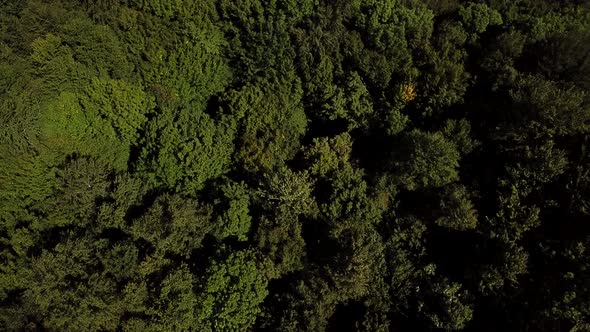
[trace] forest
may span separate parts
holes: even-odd
[[[558,331],[583,332],[590,330],[590,1],[575,0],[0,0],[0,331],[399,331]]]

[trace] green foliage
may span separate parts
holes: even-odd
[[[305,241],[302,235],[302,224],[296,216],[283,214],[274,215],[260,217],[258,228],[254,238],[257,243],[257,248],[263,262],[262,266],[265,277],[269,279],[274,279],[279,278],[289,273],[302,269],[305,255]]]
[[[141,180],[126,173],[115,175],[110,184],[111,189],[107,196],[101,201],[96,211],[96,223],[99,229],[125,229],[126,224],[128,217],[129,210],[134,207],[142,204],[146,189]]]
[[[147,120],[146,114],[150,114],[155,105],[152,97],[147,95],[143,90],[124,81],[110,80],[106,81],[98,79],[93,79],[91,85],[87,91],[89,100],[83,102],[85,109],[94,111],[109,121],[112,126],[123,141],[128,142],[133,145],[139,140],[139,130],[141,130]]]
[[[129,25],[125,36],[136,49],[132,52],[140,57],[140,73],[156,98],[157,112],[146,125],[140,160],[137,167],[142,173],[148,174],[148,179],[154,186],[168,188],[178,192],[193,195],[204,186],[205,181],[221,175],[228,169],[229,159],[234,150],[233,144],[235,125],[235,120],[225,117],[213,117],[206,113],[207,103],[210,98],[224,89],[229,82],[231,75],[226,59],[220,55],[225,42],[221,33],[214,23],[216,17],[210,4],[203,3],[203,11],[211,14],[193,19],[181,28],[168,21],[142,16],[133,11],[125,12]],[[176,11],[186,11],[187,15],[197,8],[193,5],[170,4],[163,7],[151,7],[156,15],[168,18]],[[164,42],[157,38],[168,38]],[[160,35],[157,29],[163,30]]]
[[[193,290],[195,281],[193,276],[186,265],[182,265],[177,269],[170,272],[161,283],[160,287],[159,295],[157,299],[157,309],[158,320],[157,329],[168,330],[188,330],[197,328],[202,329],[204,325],[200,322],[198,309],[199,303],[196,295]]]
[[[449,228],[459,230],[474,229],[477,225],[477,212],[474,207],[469,198],[469,194],[467,190],[464,186],[452,186],[447,188],[441,199],[439,204],[441,211],[441,216],[435,221],[438,225]]]
[[[579,0],[491,0],[487,1],[429,0],[284,0],[124,0],[26,0],[0,2],[0,331],[392,331],[587,331],[590,323],[589,297],[590,136],[590,6]]]
[[[351,135],[347,133],[345,133],[331,138],[318,138],[314,139],[314,144],[304,150],[305,157],[310,163],[310,171],[312,175],[319,176],[325,176],[341,168],[345,167],[349,160],[352,149]]]
[[[359,65],[373,83],[386,87],[394,75],[400,75],[405,78],[413,78],[417,72],[413,67],[412,50],[424,47],[433,32],[433,13],[417,1],[408,6],[401,5],[401,1],[392,0],[390,1],[369,1],[361,6],[363,13],[359,18],[359,22],[366,31],[370,49],[363,52],[362,56],[358,57]]]
[[[185,18],[194,14],[200,9],[204,7],[208,9],[206,6],[211,5],[204,1],[201,8],[195,3],[187,3],[170,0],[159,1],[151,0],[130,0],[126,2],[130,5],[146,12],[152,13],[156,16],[167,18]]]
[[[234,138],[235,124],[228,119],[227,121],[216,121],[206,114],[184,109],[167,110],[155,116],[147,125],[140,160],[137,166],[139,172],[146,174],[149,180],[154,186],[166,188],[182,193],[193,195],[204,186],[205,181],[220,176],[228,170],[228,165],[234,148],[232,142]]]
[[[261,217],[256,236],[258,247],[265,260],[266,272],[269,278],[275,278],[287,273],[300,269],[302,265],[302,259],[305,254],[305,244],[302,234],[302,227],[300,218],[304,216],[310,216],[316,213],[317,205],[312,195],[313,183],[306,172],[294,172],[286,167],[282,167],[267,175],[263,180],[259,193],[260,205],[268,211]]]
[[[324,107],[324,112],[327,113],[326,118],[330,120],[343,119],[347,121],[349,130],[354,129],[359,127],[364,128],[368,127],[368,122],[373,112],[372,100],[370,95],[360,76],[354,71],[346,81],[344,88],[337,87],[333,95]]]
[[[423,107],[426,115],[438,112],[442,109],[450,106],[461,101],[466,90],[468,82],[469,74],[465,69],[464,65],[466,54],[464,46],[469,36],[461,25],[454,22],[443,21],[439,27],[440,31],[437,35],[432,45],[425,48],[423,57],[417,59],[421,59],[419,68],[424,67],[421,73],[420,84],[418,86],[420,93],[417,101],[419,106]]]
[[[409,190],[414,190],[418,188],[435,187],[440,187],[448,184],[454,181],[458,180],[458,170],[460,155],[455,144],[447,140],[440,132],[431,133],[414,130],[408,134],[404,143],[408,145],[408,151],[404,157],[403,161],[397,162],[393,165],[400,173],[399,180],[403,186]]]
[[[536,17],[532,15],[526,18],[530,27],[531,38],[535,40],[543,39],[554,33],[574,32],[583,31],[587,33],[589,26],[588,20],[590,16],[587,10],[579,7],[568,6],[559,11],[548,11]]]
[[[199,310],[198,318],[204,323],[204,329],[214,331],[220,330],[225,331],[238,331],[248,329],[253,325],[260,310],[260,305],[268,293],[266,286],[267,282],[258,270],[256,265],[252,258],[252,253],[247,251],[238,251],[221,260],[215,260],[207,270],[201,284],[201,292],[198,298]]]
[[[294,51],[290,40],[289,31],[297,22],[313,12],[318,0],[288,1],[279,1],[255,0],[238,2],[227,0],[218,1],[221,16],[224,20],[223,30],[229,38],[229,57],[235,60],[233,67],[241,78],[245,81],[266,75],[269,69],[284,73],[293,70],[293,63]]]
[[[187,257],[191,255],[191,250],[199,247],[204,236],[210,231],[211,225],[210,219],[211,211],[210,207],[199,203],[194,200],[184,198],[178,195],[165,195],[157,198],[151,207],[146,211],[145,215],[134,221],[131,229],[134,239],[141,239],[147,241],[154,249],[157,255],[167,253],[179,255]]]
[[[225,207],[216,207],[223,212],[217,218],[214,233],[220,240],[230,236],[235,236],[238,240],[243,241],[247,240],[252,218],[249,213],[250,198],[248,189],[244,183],[234,183],[228,182],[221,187],[222,195],[219,204]]]
[[[426,315],[431,321],[436,328],[451,329],[455,330],[464,328],[468,322],[473,318],[473,309],[468,305],[462,302],[462,298],[466,295],[461,290],[461,286],[455,283],[451,283],[445,279],[431,286],[432,288],[428,291],[430,296],[434,296],[440,303],[432,302],[427,300],[423,303],[420,303],[419,306],[428,306],[439,307],[435,309],[426,308]],[[428,299],[428,294],[424,297]],[[431,310],[433,312],[427,312]]]
[[[553,82],[544,80],[537,76],[525,76],[516,82],[515,88],[511,91],[511,95],[516,105],[520,106],[517,114],[517,120],[523,121],[530,121],[530,129],[536,131],[542,131],[552,135],[573,135],[579,133],[584,133],[588,131],[589,121],[589,115],[585,107],[585,101],[587,92],[574,87],[564,88]]]
[[[398,300],[392,303],[395,312],[404,310],[409,306],[409,302],[416,289],[412,282],[419,279],[424,275],[428,275],[435,266],[430,263],[426,262],[424,257],[426,254],[423,234],[426,230],[426,225],[421,221],[413,217],[390,220],[391,236],[386,240],[384,251],[386,262],[388,269],[387,276],[387,280],[390,284],[391,291]]]
[[[239,141],[236,158],[242,162],[244,168],[250,171],[256,171],[260,170],[269,171],[283,162],[293,157],[299,146],[299,139],[305,132],[307,125],[307,120],[301,104],[302,93],[299,81],[291,71],[284,76],[280,74],[268,79],[261,78],[254,83],[248,85],[239,90],[230,92],[228,99],[229,112],[237,119],[241,119]]]
[[[266,176],[263,183],[263,188],[260,193],[260,199],[270,206],[276,209],[280,209],[279,213],[283,213],[295,215],[304,214],[310,214],[314,208],[314,204],[312,196],[312,183],[307,173],[303,172],[299,173],[292,172],[288,167],[281,167]]]
[[[516,186],[512,186],[506,189],[507,193],[500,193],[498,201],[498,210],[495,216],[487,222],[500,224],[494,228],[490,236],[502,239],[507,242],[509,242],[514,239],[519,239],[529,230],[539,225],[540,221],[539,216],[540,211],[538,207],[534,206],[528,206],[522,203],[522,196],[526,193],[521,193]]]
[[[102,77],[110,76],[116,79],[122,79],[132,76],[133,64],[128,61],[125,46],[117,36],[111,27],[103,25],[96,25],[89,19],[85,17],[76,17],[69,21],[60,29],[63,37],[63,42],[71,48],[73,56],[76,62],[83,64],[91,74]]]
[[[476,34],[481,34],[490,26],[502,24],[502,16],[495,10],[482,3],[470,3],[466,6],[461,6],[458,11],[459,14],[467,30]]]
[[[577,86],[587,91],[590,86],[590,81],[588,80],[590,69],[590,64],[585,58],[588,53],[588,39],[590,35],[583,32],[565,32],[552,35],[539,43],[531,52],[536,52],[537,59],[535,68],[546,77],[552,80],[560,82],[571,82]]]
[[[77,238],[76,240],[70,239],[57,245],[54,249],[45,251],[37,258],[31,262],[32,266],[31,274],[28,278],[31,284],[22,296],[22,304],[24,311],[37,316],[37,321],[41,319],[43,328],[65,330],[69,331],[80,330],[115,329],[127,306],[124,293],[116,294],[112,293],[113,287],[117,287],[117,279],[128,279],[137,263],[137,250],[132,247],[121,247],[117,246],[109,250],[106,241],[94,241],[87,238]],[[110,259],[111,264],[105,271],[100,267]]]
[[[48,102],[45,113],[41,115],[39,133],[42,151],[46,153],[48,158],[60,158],[57,156],[65,156],[76,153],[93,156],[113,165],[117,170],[126,168],[129,152],[128,148],[122,140],[118,138],[113,127],[98,114],[83,106],[81,98],[73,93],[63,92],[54,100]],[[86,128],[93,128],[93,130],[86,130]]]
[[[109,173],[108,166],[94,159],[81,157],[69,160],[57,174],[58,181],[60,182],[55,194],[55,201],[50,200],[51,204],[55,206],[55,208],[48,219],[60,226],[70,224],[74,224],[78,226],[88,226],[87,224],[91,219],[96,208],[96,202],[107,195],[108,190],[111,184],[108,179]]]
[[[463,154],[469,154],[480,144],[471,137],[471,127],[468,121],[464,119],[458,121],[454,120],[448,120],[442,130],[442,132],[448,140],[454,143],[459,151]]]

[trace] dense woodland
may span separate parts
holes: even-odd
[[[590,4],[572,0],[191,0],[0,0],[0,331],[30,331],[590,331]]]

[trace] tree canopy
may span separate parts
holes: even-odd
[[[0,331],[590,331],[590,4],[579,0],[189,0],[0,0]]]

